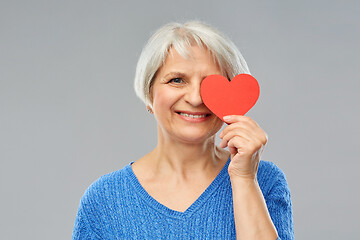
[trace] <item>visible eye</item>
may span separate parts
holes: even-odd
[[[169,83],[181,83],[184,81],[180,78],[174,78],[170,80]]]

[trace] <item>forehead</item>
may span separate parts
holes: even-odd
[[[211,53],[208,49],[204,47],[200,47],[197,45],[193,45],[186,50],[188,50],[187,54],[185,53],[181,54],[172,46],[168,52],[168,53],[163,65],[159,69],[159,73],[166,71],[176,70],[204,72],[216,72],[216,74],[220,74],[220,68],[215,59]]]

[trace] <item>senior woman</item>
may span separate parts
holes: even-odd
[[[200,83],[207,76],[215,74],[226,76],[230,80],[237,74],[249,72],[246,62],[234,44],[222,34],[213,28],[203,23],[194,21],[183,24],[171,23],[159,29],[149,40],[142,52],[137,65],[135,80],[135,89],[137,94],[145,103],[149,113],[153,114],[157,122],[158,144],[152,151],[136,161],[130,163],[122,169],[106,175],[94,182],[87,190],[81,200],[73,233],[73,239],[293,239],[292,208],[289,191],[283,172],[272,163],[259,160],[267,139],[267,135],[254,120],[246,116],[231,115],[220,119],[205,106],[200,95]],[[219,135],[222,140],[218,147],[215,143],[216,133],[221,129],[224,119],[228,124]]]

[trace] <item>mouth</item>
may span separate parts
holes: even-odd
[[[182,116],[191,118],[196,119],[205,118],[210,116],[212,114],[206,113],[198,113],[182,112],[175,112],[178,114]]]

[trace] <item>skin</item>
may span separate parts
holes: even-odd
[[[237,239],[277,239],[277,234],[268,212],[264,199],[256,179],[256,175],[260,157],[267,140],[267,135],[251,117],[230,115],[226,122],[231,123],[219,134],[222,141],[218,147],[215,143],[215,134],[221,129],[223,121],[213,114],[203,103],[200,94],[200,83],[208,75],[217,74],[222,75],[219,66],[214,62],[210,53],[206,50],[195,45],[190,48],[190,58],[184,58],[172,48],[164,64],[158,71],[151,90],[152,111],[157,121],[158,137],[157,145],[154,150],[132,164],[133,171],[146,191],[157,201],[171,209],[183,212],[202,194],[220,172],[231,154],[231,161],[228,168],[231,181],[233,193],[234,213]],[[191,113],[197,115],[204,114],[199,118],[181,117],[180,112]],[[227,146],[229,151],[223,150]]]

